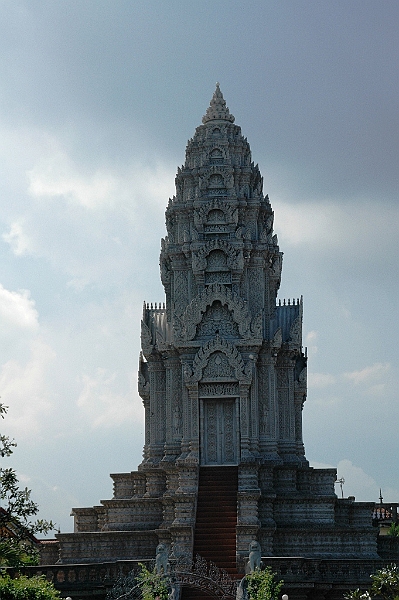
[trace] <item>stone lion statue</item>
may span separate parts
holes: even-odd
[[[168,553],[167,549],[165,545],[161,543],[157,545],[156,551],[156,555],[155,562],[156,572],[159,574],[168,572],[168,565],[169,567],[168,558]]]
[[[260,569],[262,564],[261,557],[261,548],[260,544],[256,540],[252,540],[249,545],[249,556],[247,565],[249,572],[252,572],[256,569]]]

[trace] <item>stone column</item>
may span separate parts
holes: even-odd
[[[243,570],[246,556],[248,558],[248,552],[249,544],[252,540],[257,538],[260,526],[258,514],[258,502],[261,494],[258,483],[258,473],[259,465],[254,462],[243,462],[239,465],[238,484],[238,516],[236,540],[237,563],[239,570]]]
[[[175,353],[167,357],[165,361],[166,371],[166,430],[164,454],[164,460],[169,461],[177,457],[180,453],[183,423],[183,414],[181,396],[181,368],[179,356]]]
[[[149,419],[148,417],[149,427],[148,460],[155,463],[160,461],[162,457],[165,438],[165,371],[161,359],[153,359],[152,356],[148,363],[150,386]]]
[[[241,452],[240,460],[244,461],[246,457],[248,457],[250,453],[250,409],[249,390],[250,384],[240,382],[239,388],[240,396],[240,416]]]

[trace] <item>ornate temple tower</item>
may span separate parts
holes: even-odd
[[[230,536],[226,543],[230,572],[243,571],[250,541],[258,540],[263,557],[301,557],[325,559],[376,558],[376,534],[371,521],[371,504],[338,499],[334,490],[336,469],[312,469],[305,458],[302,434],[302,410],[306,395],[306,358],[302,346],[302,300],[277,302],[283,259],[273,229],[273,212],[267,195],[263,196],[263,181],[257,165],[252,162],[249,144],[229,112],[218,84],[202,122],[187,145],[185,162],[176,175],[176,195],[170,200],[166,212],[167,236],[163,239],[160,260],[161,276],[167,303],[144,305],[141,334],[142,347],[139,369],[139,391],[145,407],[145,440],[143,460],[137,471],[113,475],[115,496],[95,507],[74,509],[75,534],[59,534],[61,563],[153,558],[157,544],[164,543],[174,557],[202,552],[199,542],[205,539],[205,549],[220,545],[220,535],[212,541],[213,520],[205,530],[203,526],[215,513],[224,526],[223,535]],[[231,500],[226,514],[220,512],[227,502],[208,504],[228,495]],[[207,556],[218,564],[218,555]]]
[[[302,407],[306,394],[306,359],[302,351],[302,301],[275,306],[281,277],[282,257],[273,228],[273,213],[268,197],[262,194],[263,181],[257,165],[251,162],[250,146],[228,110],[218,84],[209,107],[186,150],[186,161],[176,176],[176,196],[170,200],[166,212],[167,237],[163,239],[160,260],[161,276],[166,296],[166,307],[145,305],[142,324],[142,352],[139,389],[146,409],[145,463],[182,460],[201,465],[237,465],[248,462],[305,465],[301,420]]]

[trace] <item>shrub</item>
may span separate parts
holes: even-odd
[[[396,600],[399,596],[399,569],[397,565],[393,564],[378,570],[371,576],[372,583],[371,590],[371,596],[379,596],[387,600]]]
[[[276,600],[280,598],[281,589],[283,585],[283,580],[277,581],[275,578],[277,574],[272,571],[271,567],[267,567],[263,570],[257,569],[246,576],[246,584],[249,600]]]
[[[155,600],[155,598],[159,598],[159,600],[168,600],[169,594],[168,583],[168,579],[163,575],[158,574],[156,568],[151,572],[144,564],[140,563],[141,570],[137,578],[137,579],[142,591],[142,600]]]
[[[15,579],[11,579],[8,575],[0,575],[0,596],[1,600],[58,600],[60,596],[59,592],[54,588],[53,584],[47,581],[44,576],[36,576],[29,578],[25,576],[21,576]]]

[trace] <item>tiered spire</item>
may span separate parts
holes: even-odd
[[[215,91],[211,100],[210,105],[207,110],[206,113],[202,119],[203,124],[213,120],[225,120],[234,123],[235,117],[230,113],[222,94],[218,83],[217,81]]]

